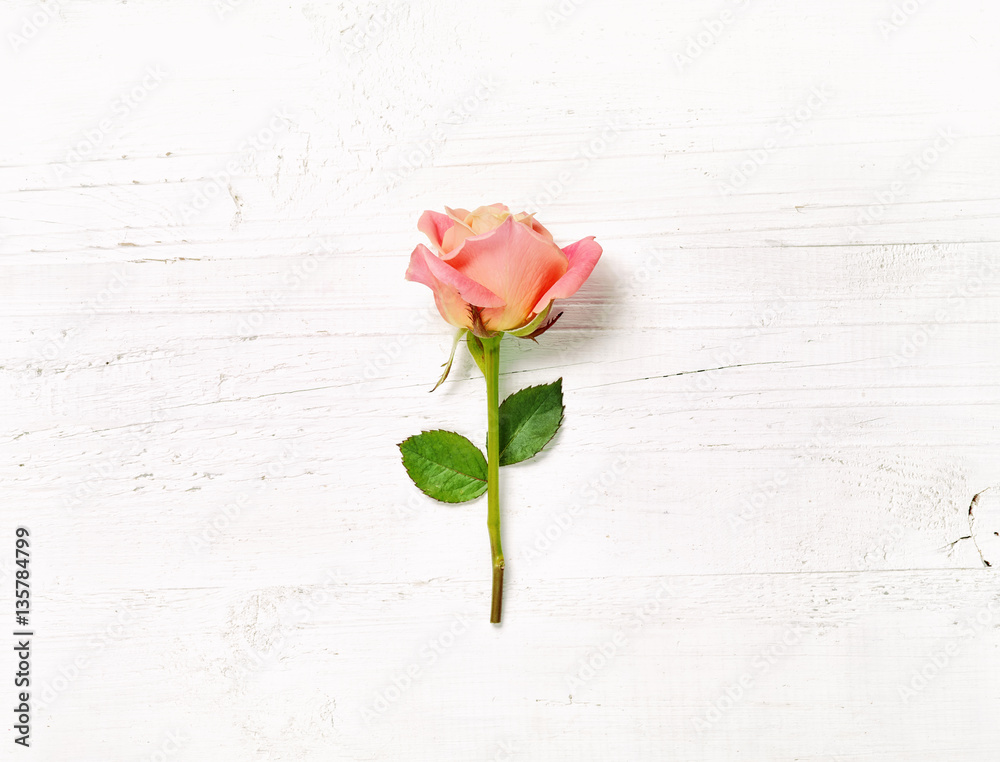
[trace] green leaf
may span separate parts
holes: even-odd
[[[468,350],[480,369],[485,374],[485,351],[481,340],[473,332],[469,331],[466,336]]]
[[[537,454],[553,438],[561,423],[564,410],[560,379],[550,384],[525,388],[508,397],[499,408],[499,432],[500,466],[521,462]]]
[[[482,452],[466,438],[454,432],[435,430],[412,436],[398,445],[401,451],[403,464],[416,486],[429,496],[442,502],[457,503],[471,500],[483,494],[487,489],[487,462]]]

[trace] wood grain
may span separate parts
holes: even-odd
[[[200,2],[106,4],[17,0],[5,9],[0,233],[1,532],[31,526],[36,643],[32,757],[39,760],[585,760],[960,761],[996,755],[1000,663],[993,496],[1000,481],[1000,113],[989,87],[998,62],[998,9],[979,2],[693,2],[436,4]],[[395,443],[425,428],[449,427],[484,443],[483,379],[465,354],[436,394],[428,394],[452,340],[425,290],[402,279],[422,209],[500,201],[535,212],[561,244],[595,234],[606,251],[596,272],[537,346],[505,341],[501,394],[563,376],[567,417],[550,450],[503,472],[505,624],[491,627],[485,502],[451,507],[422,498],[406,479]],[[0,556],[4,601],[11,602],[13,550]]]

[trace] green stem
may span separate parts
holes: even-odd
[[[500,623],[501,617],[504,563],[500,529],[499,486],[499,369],[501,336],[481,339],[484,349],[484,374],[486,379],[488,424],[487,451],[488,471],[488,511],[487,522],[491,545],[493,576],[491,612],[490,623]]]

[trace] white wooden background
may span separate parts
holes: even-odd
[[[707,760],[944,761],[1000,758],[1000,597],[995,529],[1000,478],[1000,107],[997,102],[1000,8],[986,0],[721,1],[401,3],[234,0],[10,0],[3,6],[0,144],[0,386],[3,396],[0,523],[1,612],[12,611],[13,528],[27,524],[33,535],[33,747],[14,748],[9,634],[1,641],[5,758],[84,762],[238,760]],[[537,347],[505,341],[502,394],[563,375],[568,415],[550,453],[502,473],[507,568],[504,625],[489,626],[489,556],[484,502],[450,507],[420,497],[404,475],[395,443],[423,428],[445,426],[484,441],[484,382],[465,355],[444,388],[428,395],[451,340],[424,287],[402,280],[422,209],[496,202],[537,212],[562,244],[595,234],[606,250],[596,273]]]

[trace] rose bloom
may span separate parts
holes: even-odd
[[[426,210],[418,222],[418,229],[430,239],[435,252],[420,243],[412,253],[405,279],[426,285],[432,289],[438,310],[447,322],[459,328],[476,329],[474,313],[478,311],[484,330],[527,335],[537,328],[546,317],[554,300],[572,296],[587,279],[601,256],[602,248],[591,236],[563,248],[557,246],[548,230],[527,213],[512,214],[504,204],[493,204],[471,211],[446,208],[447,214]]]

